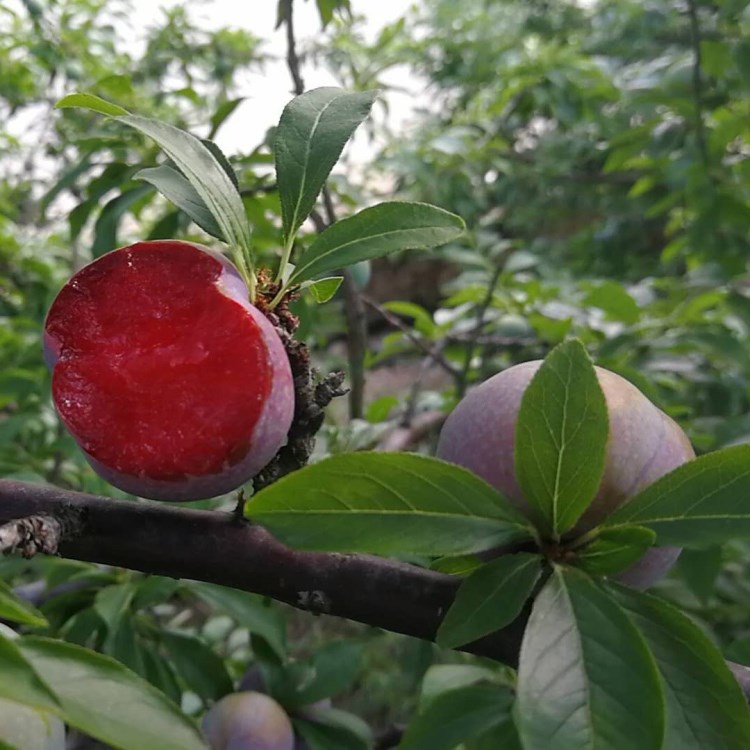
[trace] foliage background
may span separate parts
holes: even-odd
[[[354,90],[382,88],[383,100],[368,127],[373,143],[385,145],[367,168],[352,163],[330,183],[340,217],[379,198],[423,199],[463,215],[471,229],[463,242],[426,254],[413,253],[357,269],[357,280],[368,302],[365,403],[362,411],[337,404],[325,429],[317,454],[395,444],[406,429],[413,448],[430,452],[440,419],[470,385],[515,362],[540,357],[570,333],[582,338],[597,363],[625,375],[685,428],[700,453],[750,438],[750,279],[747,268],[750,219],[750,9],[740,0],[670,2],[641,0],[428,1],[371,38],[358,16],[358,0],[351,0],[351,14],[322,2],[324,27],[302,50],[304,63],[324,66],[339,84]],[[185,237],[204,239],[200,230],[133,175],[158,155],[149,142],[89,113],[52,110],[61,94],[83,89],[203,135],[214,136],[236,110],[243,71],[261,70],[269,53],[255,32],[230,27],[206,32],[183,7],[166,11],[154,27],[142,29],[143,45],[126,44],[116,29],[131,10],[126,0],[30,0],[0,8],[0,475],[123,497],[94,476],[58,423],[49,399],[49,377],[41,357],[40,331],[47,307],[68,275],[90,259],[136,238]],[[380,731],[408,720],[422,676],[431,663],[470,659],[358,626],[306,618],[247,595],[212,595],[200,587],[72,562],[4,560],[0,572],[13,586],[33,587],[55,635],[101,649],[143,675],[194,714],[235,686],[250,662],[267,660],[268,643],[281,638],[296,660],[333,641],[352,648],[358,668],[336,698]],[[660,590],[698,617],[730,657],[749,664],[747,547],[740,544],[688,553]],[[269,138],[232,153],[261,255],[276,254],[280,211],[273,184]],[[329,306],[297,305],[304,332],[322,369],[347,364],[345,301],[341,297]],[[395,130],[387,108],[407,73],[424,87],[413,123]],[[204,655],[203,675],[191,674],[183,655],[187,648]],[[230,507],[230,497],[209,505]]]

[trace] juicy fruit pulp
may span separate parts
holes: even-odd
[[[223,258],[196,244],[174,241],[142,242],[110,252],[79,271],[62,289],[50,309],[45,326],[45,351],[53,371],[52,392],[57,411],[95,469],[111,483],[129,492],[154,499],[191,500],[214,496],[234,489],[260,471],[284,443],[293,416],[294,398],[289,362],[280,339],[266,317],[247,300],[247,290],[236,269]]]
[[[641,392],[625,379],[598,366],[596,371],[607,405],[609,420],[609,432],[604,472],[597,495],[578,523],[576,532],[581,533],[597,525],[616,509],[657,479],[694,457],[694,452],[685,434],[677,424],[648,400]],[[449,416],[441,433],[437,453],[438,457],[469,469],[502,492],[522,511],[528,512],[528,505],[516,480],[514,460],[515,431],[523,393],[541,364],[541,360],[519,364],[493,376],[469,393]],[[679,551],[673,548],[653,548],[630,569],[619,576],[620,580],[634,586],[648,586],[664,574],[677,558]]]

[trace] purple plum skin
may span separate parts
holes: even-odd
[[[266,316],[250,302],[248,288],[235,266],[220,253],[196,243],[188,243],[217,260],[222,265],[222,271],[215,284],[221,292],[241,305],[262,331],[274,375],[271,390],[252,434],[252,448],[244,458],[218,474],[186,477],[178,482],[126,474],[104,465],[91,456],[78,444],[87,461],[98,475],[114,486],[130,494],[151,499],[181,502],[215,497],[233,491],[259,473],[271,460],[285,443],[294,415],[294,386],[288,357],[279,336]],[[47,334],[45,325],[43,344],[44,359],[51,372],[59,358],[59,344]]]
[[[579,534],[591,529],[644,488],[695,456],[692,446],[682,429],[629,382],[616,374],[597,366],[596,373],[607,403],[610,426],[603,478],[594,501],[582,516],[573,532]],[[438,457],[469,469],[499,490],[523,512],[528,513],[529,508],[516,479],[514,461],[515,432],[522,395],[541,364],[539,360],[514,366],[495,375],[471,391],[448,417],[441,433],[437,453]],[[652,549],[630,568],[619,575],[618,579],[636,588],[646,588],[665,575],[679,556],[680,549],[664,547]]]
[[[201,728],[209,742],[211,750],[294,750],[295,738],[291,722],[284,710],[277,702],[265,694],[247,691],[227,695],[215,704],[204,717]]]

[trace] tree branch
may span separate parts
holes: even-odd
[[[367,555],[305,553],[292,550],[279,543],[264,529],[226,513],[190,509],[164,503],[119,501],[56,488],[0,479],[0,523],[39,514],[57,518],[62,513],[75,512],[84,522],[75,535],[61,539],[58,550],[63,557],[136,570],[146,573],[209,582],[264,595],[303,610],[342,617],[422,639],[433,640],[440,621],[454,599],[459,579],[404,563]],[[499,632],[468,646],[466,650],[512,665],[516,662],[524,622],[520,621]]]
[[[367,555],[305,553],[286,548],[260,527],[234,517],[231,513],[197,510],[152,502],[129,502],[10,480],[0,480],[0,525],[32,516],[51,516],[64,524],[58,551],[63,557],[135,570],[150,574],[209,582],[264,595],[306,611],[342,617],[425,640],[432,640],[445,612],[454,599],[460,580],[454,577],[403,563]],[[506,628],[461,649],[516,667],[525,619],[525,615]],[[750,668],[728,662],[746,697],[750,700]]]

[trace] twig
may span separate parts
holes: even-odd
[[[304,82],[301,75],[301,70],[300,61],[296,49],[296,43],[293,20],[293,0],[281,0],[281,11],[286,28],[287,46],[287,66],[293,81],[295,95],[299,95],[303,93],[305,89]]]
[[[347,346],[350,382],[349,403],[349,415],[351,419],[357,419],[363,416],[364,406],[365,368],[364,364],[367,347],[367,319],[363,299],[350,268],[343,271],[344,310],[347,326]]]
[[[260,526],[236,522],[231,513],[188,509],[158,503],[122,501],[11,480],[0,480],[0,524],[8,524],[15,518],[38,516],[54,517],[75,527],[75,533],[62,533],[58,552],[66,558],[120,567],[156,575],[209,582],[257,593],[308,611],[323,596],[327,613],[422,639],[434,640],[435,633],[461,582],[458,578],[411,565],[370,555],[298,552],[282,545]],[[516,667],[527,612],[510,625],[461,649]],[[750,698],[750,668],[728,662],[746,696]]]
[[[474,329],[475,337],[479,335],[484,325],[485,317],[493,298],[495,289],[498,282],[504,266],[504,257],[498,259],[484,297],[478,307],[476,313]],[[459,400],[465,395],[471,363],[476,349],[476,338],[472,338],[467,343],[464,364],[462,369],[456,380],[456,395]]]
[[[398,426],[385,437],[378,446],[378,450],[393,452],[405,451],[415,446],[423,438],[442,425],[447,417],[446,412],[436,411],[427,411],[413,417],[408,426]]]
[[[695,0],[687,0],[687,6],[691,32],[691,43],[693,54],[692,83],[694,103],[694,110],[696,142],[706,171],[710,171],[710,158],[703,114],[702,71],[701,35],[697,6]]]
[[[287,548],[272,537],[264,528],[246,522],[238,523],[233,514],[177,507],[164,503],[119,501],[52,487],[0,479],[0,524],[17,517],[40,515],[59,517],[64,508],[86,518],[79,534],[62,538],[58,550],[63,557],[131,569],[150,574],[214,583],[267,596],[302,610],[319,609],[319,602],[325,600],[326,613],[419,638],[433,640],[440,621],[453,600],[460,581],[453,577],[404,563],[368,555],[305,553]],[[515,665],[524,622],[520,620],[501,631],[467,646],[466,650]]]
[[[250,187],[240,188],[240,195],[243,197],[249,197],[260,194],[272,193],[278,191],[278,187],[276,183],[265,185],[258,185]]]
[[[366,316],[359,292],[350,271],[345,269],[343,286],[344,296],[344,305],[347,327],[348,352],[350,385],[349,396],[349,418],[361,418],[364,411],[364,361],[366,352],[367,338]],[[293,81],[295,94],[300,95],[306,90],[301,73],[300,59],[297,53],[293,17],[293,0],[282,0],[281,17],[287,31],[287,66]],[[319,234],[336,221],[334,206],[328,187],[324,187],[322,193],[323,203],[326,215],[325,219],[316,211],[312,211],[311,218]]]
[[[363,302],[375,311],[385,319],[389,324],[403,333],[406,338],[438,365],[454,378],[460,374],[458,370],[445,358],[438,346],[429,344],[413,332],[410,327],[405,324],[395,315],[367,295],[361,295]]]

